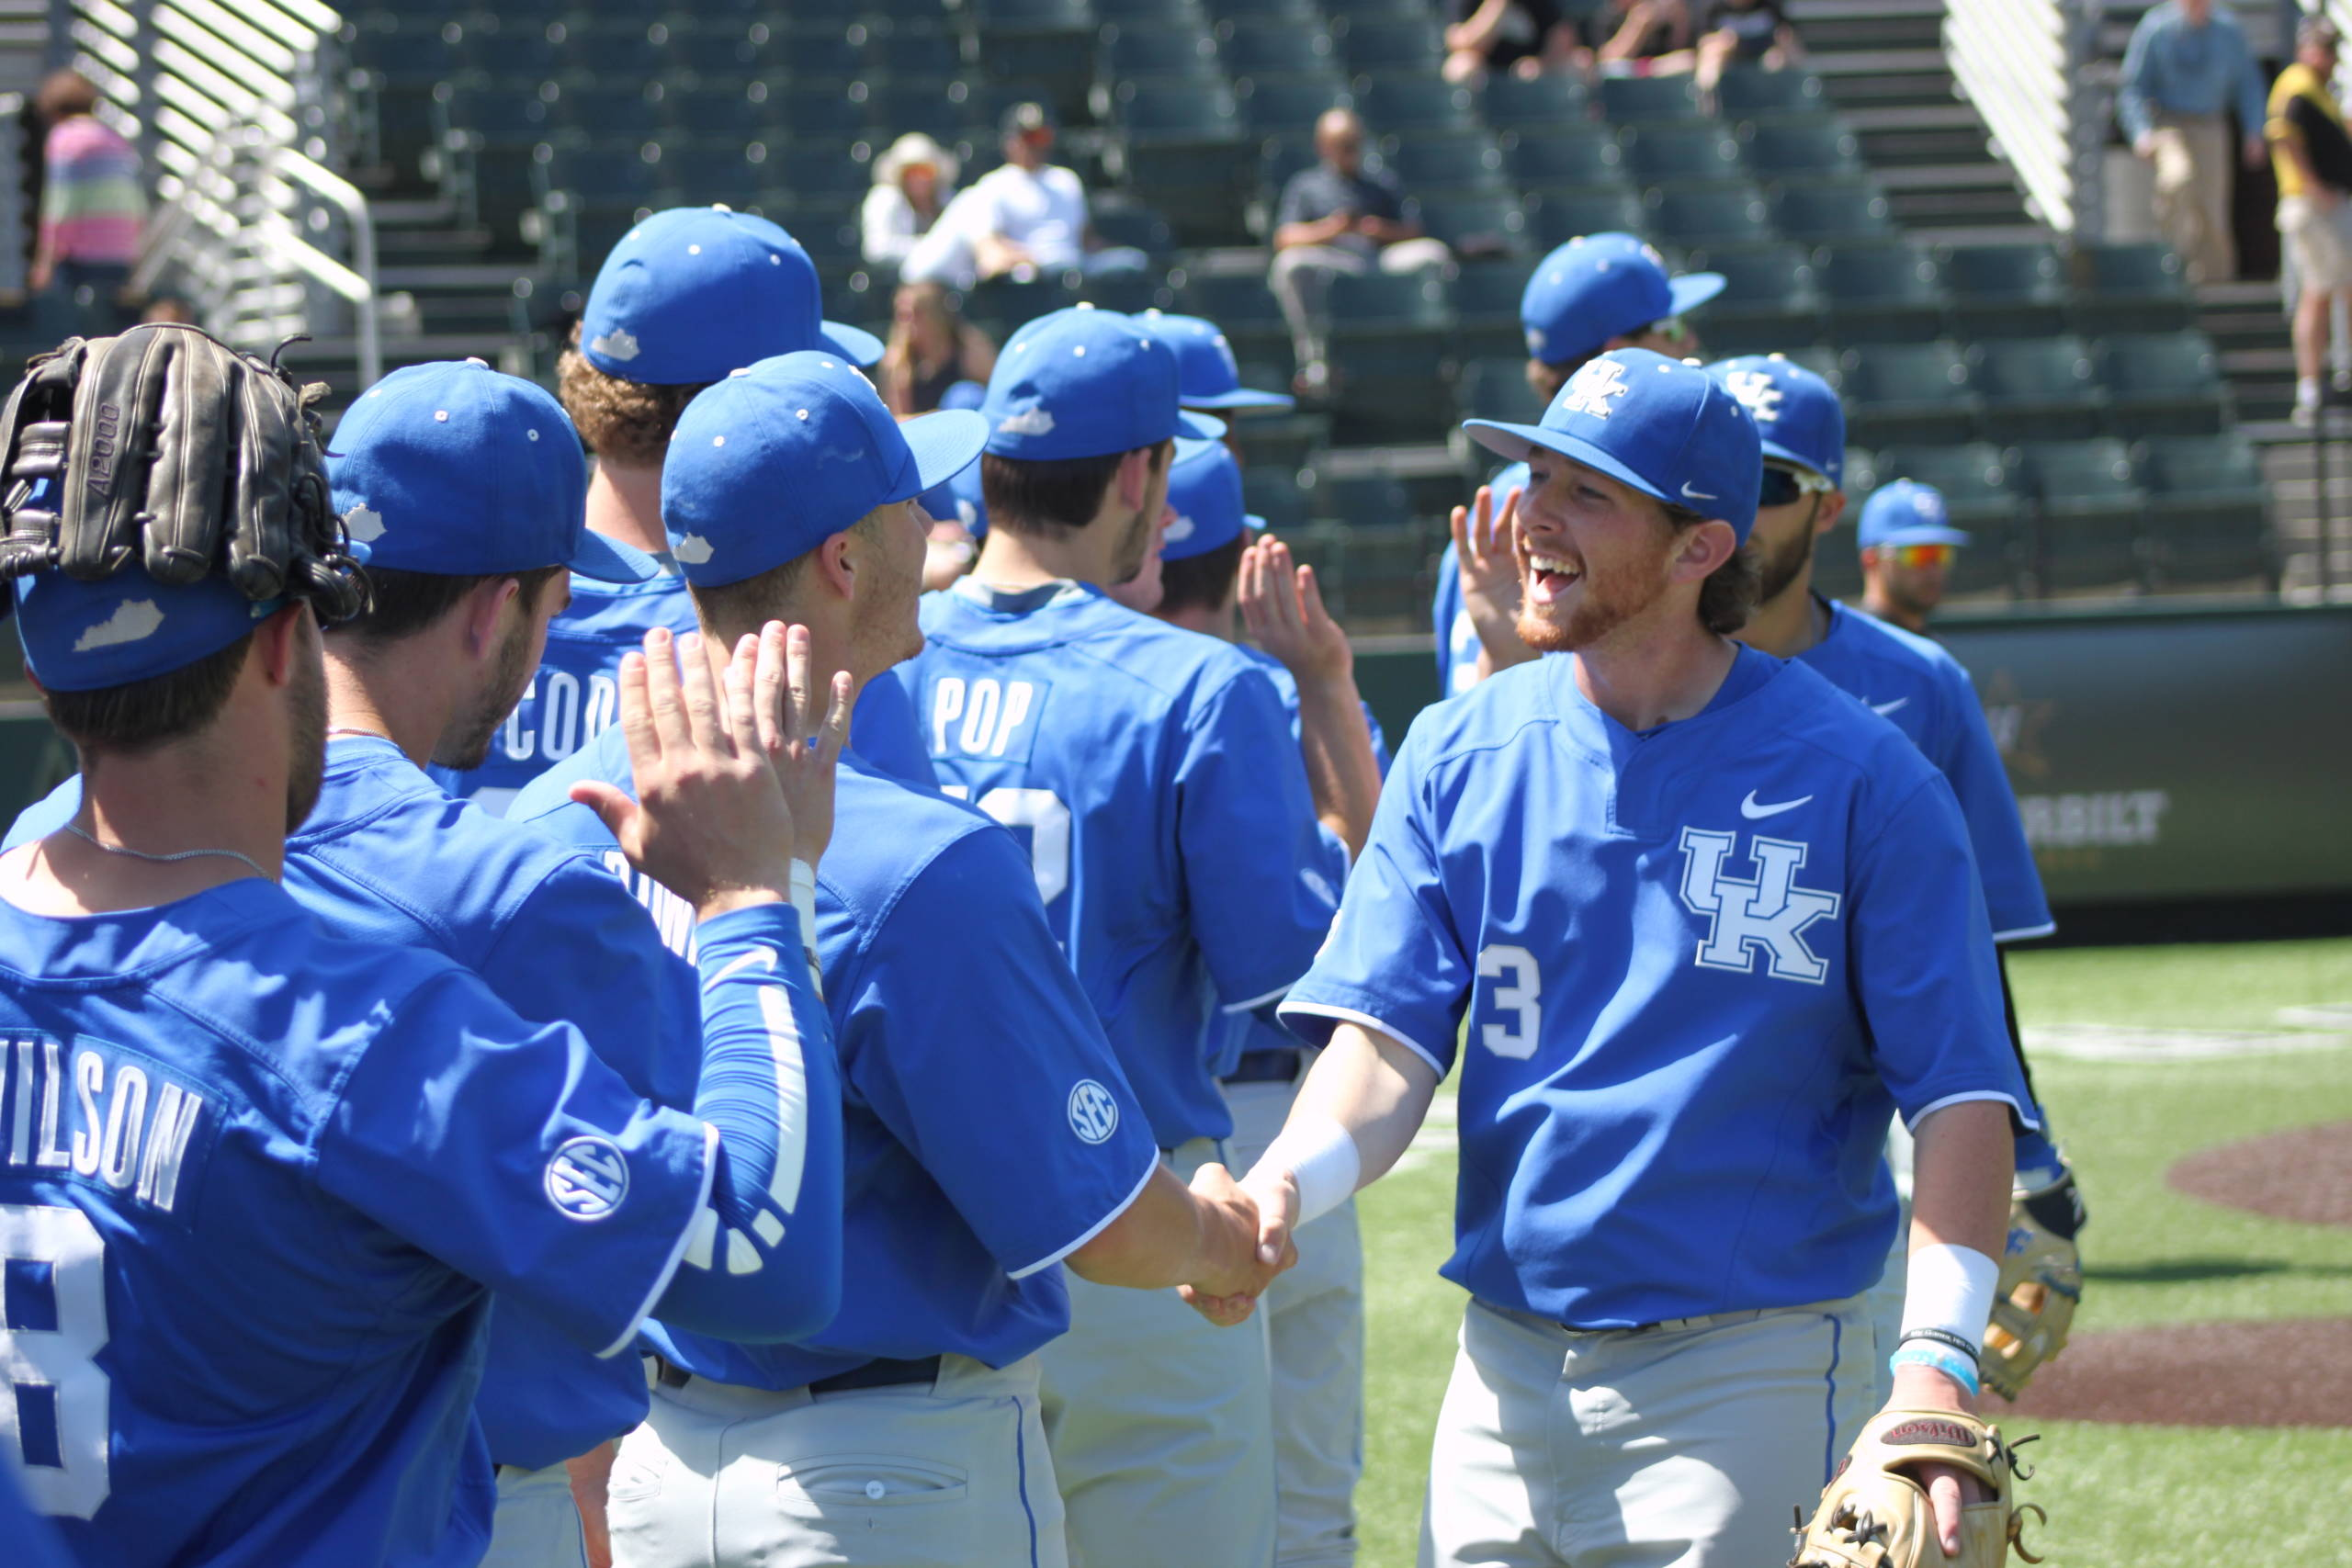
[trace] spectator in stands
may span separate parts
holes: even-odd
[[[2333,306],[2340,300],[2352,305],[2352,141],[2330,85],[2336,67],[2339,41],[2336,28],[2324,17],[2311,17],[2298,26],[2296,56],[2272,86],[2266,126],[2279,193],[2277,221],[2299,292],[2293,303],[2292,332],[2297,376],[2293,417],[2298,424],[2314,422],[2322,400],[2321,366],[2332,334]]]
[[[1392,175],[1364,167],[1365,127],[1352,110],[1333,107],[1318,118],[1314,134],[1319,163],[1294,175],[1282,193],[1277,213],[1270,282],[1292,333],[1297,369],[1294,389],[1306,397],[1322,397],[1329,386],[1325,340],[1329,280],[1336,274],[1401,273],[1450,263],[1444,243],[1423,234],[1416,204],[1403,193]]]
[[[139,252],[146,206],[139,153],[119,133],[95,117],[99,91],[86,77],[70,69],[54,72],[42,82],[36,97],[37,115],[45,127],[44,174],[37,245],[28,281],[39,299],[42,331],[52,337],[111,334],[136,318],[122,298]]]
[[[1707,0],[1693,48],[1657,59],[1651,66],[1653,75],[1690,70],[1702,102],[1713,113],[1716,87],[1725,71],[1734,65],[1779,71],[1801,57],[1797,33],[1784,13],[1781,0]]]
[[[936,223],[953,193],[959,166],[955,155],[922,132],[902,134],[874,164],[873,183],[862,209],[862,253],[865,262],[877,266],[897,265]]]
[[[901,267],[902,279],[956,284],[1004,276],[1024,283],[1050,271],[1080,270],[1091,275],[1145,267],[1148,258],[1134,247],[1106,247],[1089,225],[1086,191],[1075,171],[1047,162],[1057,136],[1051,115],[1038,103],[1021,103],[1007,111],[1002,123],[1003,164],[954,198],[932,231],[910,251]]]
[[[2245,165],[2257,168],[2264,154],[2262,86],[2245,37],[2233,17],[2216,12],[2212,0],[2166,0],[2147,12],[2132,33],[2121,68],[2117,112],[2137,154],[2154,164],[2155,216],[2194,282],[2226,282],[2236,276],[2237,256],[2232,230],[2229,112],[2237,112]]]
[[[1583,39],[1571,55],[1571,62],[1589,75],[1647,74],[1655,60],[1691,48],[1694,37],[1688,0],[1608,0],[1599,8],[1587,13],[1581,24]]]
[[[1929,617],[1941,602],[1959,550],[1970,543],[1970,535],[1951,525],[1944,496],[1932,487],[1904,479],[1875,490],[1861,511],[1858,533],[1865,587],[1861,609],[1872,616],[1916,634],[1926,635]]]
[[[1579,44],[1574,27],[1566,19],[1558,0],[1454,0],[1455,21],[1445,30],[1442,77],[1450,83],[1476,83],[1491,69],[1507,70],[1521,79],[1531,79],[1547,71],[1571,66]]]
[[[876,380],[886,404],[900,420],[940,409],[950,389],[961,384],[983,390],[996,359],[996,346],[984,332],[960,316],[949,290],[939,282],[902,283],[894,296],[892,326]],[[978,406],[978,397],[972,397],[967,406]]]

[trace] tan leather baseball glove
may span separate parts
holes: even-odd
[[[2020,1478],[2012,1451],[1995,1428],[1964,1413],[1948,1410],[1888,1409],[1867,1423],[1807,1520],[1799,1514],[1797,1547],[1789,1568],[2002,1568],[2012,1545],[2028,1564],[2041,1560],[2026,1550],[2020,1536],[2024,1512],[2042,1516],[2038,1506],[2014,1504],[2015,1482]],[[1963,1507],[1959,1557],[1944,1557],[1922,1469],[1934,1464],[1948,1465],[1981,1482],[1991,1497]]]

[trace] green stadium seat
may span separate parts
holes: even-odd
[[[550,105],[556,119],[603,143],[653,138],[669,125],[667,84],[658,78],[640,85],[608,86],[571,74],[560,82],[560,90]]]
[[[1589,107],[1584,86],[1572,76],[1553,73],[1527,81],[1504,73],[1492,73],[1488,76],[1478,96],[1482,118],[1494,129],[1529,130],[1562,130],[1589,117]]]
[[[1940,271],[1952,298],[1954,315],[1963,333],[2014,336],[2059,331],[2063,326],[2068,293],[2060,259],[2049,245],[2035,243],[1944,246],[1940,255]]]
[[[560,65],[559,47],[541,29],[520,28],[488,31],[468,28],[454,41],[455,64],[503,83],[536,82],[552,74]]]
[[[1849,440],[1867,446],[1947,442],[1968,429],[1978,401],[1969,384],[1969,367],[1956,344],[1942,341],[1918,344],[1892,344],[1847,350],[1840,358],[1840,389],[1847,405]]]
[[[2145,579],[2147,562],[2140,543],[2144,499],[2122,443],[2110,438],[2034,442],[2018,447],[2019,468],[2038,504],[2037,576],[2045,592],[2138,588]]]
[[[1381,445],[1429,441],[1433,390],[1442,384],[1447,347],[1439,333],[1416,332],[1344,334],[1339,331],[1336,314],[1329,363],[1333,381],[1332,439],[1341,445]]]
[[[796,24],[776,39],[769,52],[771,61],[795,82],[851,81],[865,71],[865,51],[842,26],[807,26]]]
[[[576,22],[566,26],[556,48],[561,67],[621,80],[650,77],[672,66],[674,58],[669,52],[670,30],[662,21],[648,22],[642,15],[622,15],[596,19],[595,23]]]
[[[1530,247],[1524,209],[1515,195],[1498,192],[1430,193],[1419,198],[1422,224],[1427,232],[1444,242],[1458,256],[1481,257],[1524,254]]]
[[[1660,242],[1681,247],[1769,243],[1773,237],[1769,209],[1760,193],[1744,183],[1709,186],[1670,186],[1651,191],[1645,201],[1651,220],[1645,229]]]
[[[1132,80],[1121,82],[1114,95],[1114,113],[1124,135],[1130,143],[1232,143],[1242,139],[1239,114],[1231,92],[1221,84],[1208,85],[1191,81]]]
[[[1826,115],[1754,122],[1740,127],[1738,141],[1742,162],[1750,176],[1766,182],[1861,175],[1864,171],[1856,138],[1839,120]]]
[[[1244,273],[1188,273],[1177,291],[1179,310],[1214,321],[1232,338],[1257,332],[1281,332],[1282,321],[1277,302],[1267,287],[1263,273],[1256,270]]]
[[[1813,313],[1822,307],[1822,295],[1816,288],[1816,273],[1801,250],[1782,243],[1730,247],[1699,247],[1686,256],[1686,270],[1719,272],[1726,280],[1724,291],[1694,314],[1702,332],[1712,335],[1714,324],[1727,316],[1755,316],[1779,319]]]
[[[1520,423],[1535,423],[1544,411],[1525,379],[1525,357],[1485,355],[1462,364],[1455,381],[1455,406],[1459,419],[1487,419]]]
[[[774,64],[768,30],[763,26],[756,29],[740,28],[729,32],[695,31],[674,37],[669,46],[672,57],[698,78],[742,77],[747,78]]]
[[[1308,513],[1314,518],[1351,524],[1398,523],[1413,515],[1407,490],[1397,479],[1385,475],[1314,475],[1316,482],[1304,492]]]
[[[1091,197],[1088,212],[1089,223],[1106,244],[1131,246],[1155,257],[1169,255],[1175,248],[1172,231],[1163,217],[1141,200],[1122,192],[1102,192]]]
[[[1343,67],[1328,31],[1320,28],[1305,28],[1292,22],[1242,17],[1218,23],[1214,32],[1226,67],[1238,76],[1272,76],[1338,75]]]
[[[1584,125],[1542,128],[1531,127],[1504,133],[1501,145],[1510,175],[1523,189],[1617,186],[1626,178],[1623,156],[1614,135],[1604,127]]]
[[[1855,344],[1914,343],[1939,335],[1943,328],[1948,302],[1934,258],[1927,252],[1899,243],[1834,247],[1824,251],[1815,271],[1829,306],[1834,338]]]
[[[2023,497],[1999,450],[1985,443],[1893,447],[1878,450],[1868,461],[1872,489],[1905,478],[1935,488],[1944,495],[1953,525],[1971,534],[1971,544],[1962,550],[1948,579],[1951,592],[1973,593],[2017,586],[2026,541],[2030,536],[2022,512]],[[1857,489],[1851,478],[1856,468],[1849,456],[1849,493]]]
[[[1245,226],[1250,164],[1245,145],[1236,141],[1148,141],[1131,143],[1121,151],[1119,160],[1125,187],[1145,195],[1167,220],[1180,246],[1197,247],[1246,244],[1250,240]]]
[[[2062,441],[2095,437],[2103,427],[2106,398],[2098,382],[2086,346],[2080,339],[2063,334],[2045,338],[1980,340],[1970,348],[1971,381],[1979,397],[1978,429],[1986,438],[1996,441]]]
[[[1027,321],[1079,302],[1079,295],[1071,280],[1058,274],[1023,282],[1004,276],[977,283],[965,298],[965,313],[1000,343]]]
[[[1323,30],[1324,20],[1317,0],[1203,0],[1204,9],[1219,26],[1227,21],[1265,28],[1284,27],[1304,30]]]
[[[1214,37],[1199,30],[1196,25],[1136,22],[1108,24],[1102,29],[1097,72],[1105,82],[1144,77],[1172,77],[1215,82],[1222,85],[1226,68],[1220,61]]]
[[[1792,181],[1778,187],[1771,197],[1774,222],[1784,238],[1815,245],[1828,245],[1888,236],[1894,231],[1887,201],[1874,185],[1865,179]]]
[[[1166,309],[1172,303],[1172,293],[1167,288],[1164,275],[1154,271],[1118,271],[1082,278],[1076,287],[1077,299],[1099,309],[1134,313],[1156,308]]]
[[[455,73],[466,63],[462,52],[436,22],[422,17],[401,27],[400,18],[386,18],[396,25],[356,28],[350,47],[355,63],[385,85],[394,86],[428,86]]]
[[[2183,591],[2257,578],[2275,587],[2278,570],[2270,537],[2267,483],[2254,448],[2241,434],[2233,433],[2145,442],[2132,449],[2133,467],[2147,486],[2148,556],[2155,587]]]
[[[1334,40],[1349,70],[1361,73],[1393,73],[1400,77],[1434,79],[1444,52],[1436,25],[1425,9],[1417,16],[1374,17],[1352,13],[1332,20]]]
[[[1243,468],[1243,502],[1250,513],[1262,517],[1269,530],[1284,535],[1307,523],[1307,509],[1299,486],[1296,469],[1253,462]]]
[[[1419,332],[1440,333],[1452,327],[1453,320],[1444,281],[1430,269],[1416,273],[1394,274],[1335,275],[1331,279],[1329,306],[1333,337],[1394,334]]]
[[[1362,82],[1353,95],[1355,106],[1374,134],[1385,137],[1403,132],[1474,128],[1476,122],[1470,91],[1432,77],[1374,77]]]
[[[2222,429],[2228,418],[2228,396],[2212,344],[2202,333],[2166,333],[2108,336],[2097,344],[2098,367],[2118,431],[2129,436],[2206,434]]]
[[[1834,107],[1820,78],[1807,72],[1792,70],[1771,71],[1748,67],[1737,67],[1726,72],[1716,86],[1717,111],[1726,119],[1744,119],[1765,115],[1818,113]]]
[[[1104,22],[1146,22],[1160,25],[1183,25],[1204,30],[1207,18],[1196,0],[1093,0],[1092,7],[1097,18]]]
[[[1739,171],[1737,141],[1723,128],[1711,123],[1687,124],[1669,122],[1630,127],[1624,133],[1622,144],[1625,168],[1633,180],[1645,185],[1666,186],[1691,182],[1713,182],[1737,178]]]
[[[1499,328],[1515,346],[1520,342],[1519,305],[1533,268],[1532,261],[1523,257],[1504,259],[1475,260],[1460,264],[1452,286],[1453,305],[1458,321],[1465,332]]]
[[[1615,125],[1702,118],[1691,79],[1689,75],[1661,76],[1602,78],[1598,88],[1603,118]]]
[[[967,68],[960,35],[944,31],[909,31],[869,28],[863,41],[861,74],[867,77],[885,76],[896,78],[944,80],[962,75]]]
[[[883,145],[901,133],[921,132],[949,145],[955,144],[971,118],[965,104],[944,90],[942,85],[884,81],[854,81],[834,107],[837,113],[845,103],[849,113],[865,125]]]
[[[1315,119],[1327,109],[1353,102],[1340,78],[1309,75],[1290,77],[1242,76],[1233,84],[1237,101],[1248,129],[1255,134],[1288,134],[1297,136],[1303,148]],[[1309,148],[1308,162],[1314,161]]]
[[[1500,150],[1483,130],[1455,133],[1426,132],[1400,138],[1383,152],[1383,163],[1408,190],[1419,194],[1444,191],[1471,192],[1499,192],[1510,189]]]
[[[2073,288],[2072,318],[2076,330],[2088,334],[2114,332],[2147,332],[2188,327],[2194,321],[2195,305],[2179,258],[2162,243],[2077,243],[2067,257],[2067,269]]]
[[[1533,247],[1543,252],[1587,234],[1604,231],[1640,231],[1646,220],[1646,209],[1630,189],[1544,191],[1530,196],[1524,208]]]

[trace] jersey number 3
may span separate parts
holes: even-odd
[[[1534,1056],[1540,1035],[1540,996],[1541,974],[1533,955],[1526,948],[1513,944],[1492,944],[1479,953],[1477,971],[1482,980],[1498,982],[1487,987],[1487,999],[1496,1010],[1510,1015],[1510,1021],[1485,1023],[1480,1030],[1481,1043],[1498,1056],[1524,1060]]]
[[[1050,790],[1001,786],[988,790],[973,805],[1007,829],[1030,829],[1033,872],[1040,902],[1048,907],[1069,888],[1072,819],[1067,805]],[[968,785],[943,784],[942,792],[958,799],[969,799]]]
[[[0,1439],[10,1439],[21,1461],[25,1491],[38,1510],[54,1516],[90,1519],[108,1495],[109,1380],[95,1359],[108,1339],[102,1238],[85,1213],[71,1207],[0,1205]]]

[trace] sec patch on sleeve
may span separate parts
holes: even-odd
[[[1072,1087],[1068,1102],[1068,1115],[1072,1130],[1081,1141],[1089,1145],[1100,1145],[1107,1141],[1116,1130],[1120,1114],[1116,1100],[1102,1084],[1092,1078],[1083,1078]]]
[[[545,1185],[549,1201],[562,1214],[587,1223],[604,1219],[619,1209],[628,1194],[629,1175],[627,1158],[616,1142],[599,1135],[580,1135],[567,1141],[558,1148],[546,1168]]]

